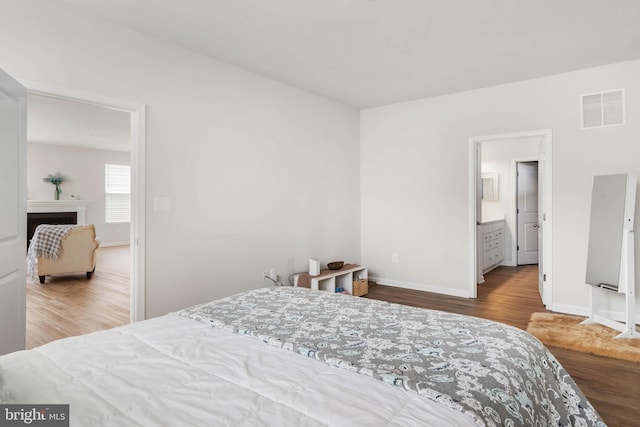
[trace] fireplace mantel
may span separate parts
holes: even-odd
[[[77,212],[77,224],[82,225],[86,224],[86,210],[91,201],[81,200],[27,200],[27,212],[30,213],[64,212]]]

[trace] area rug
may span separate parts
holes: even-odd
[[[561,348],[613,358],[636,362],[640,362],[640,339],[613,339],[620,332],[599,324],[583,325],[579,323],[586,318],[560,314],[541,312],[532,314],[527,331],[548,346]]]

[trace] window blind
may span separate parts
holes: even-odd
[[[130,222],[130,175],[130,165],[105,164],[105,223],[115,223]]]

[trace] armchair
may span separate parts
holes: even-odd
[[[87,279],[91,278],[92,274],[95,270],[96,262],[96,250],[99,246],[96,236],[94,224],[73,228],[61,243],[61,252],[57,259],[38,257],[37,264],[38,275],[41,284],[45,282],[45,276],[57,274],[85,272]]]

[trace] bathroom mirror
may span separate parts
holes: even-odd
[[[499,198],[499,174],[496,172],[484,172],[481,174],[482,182],[482,201],[497,201]]]

